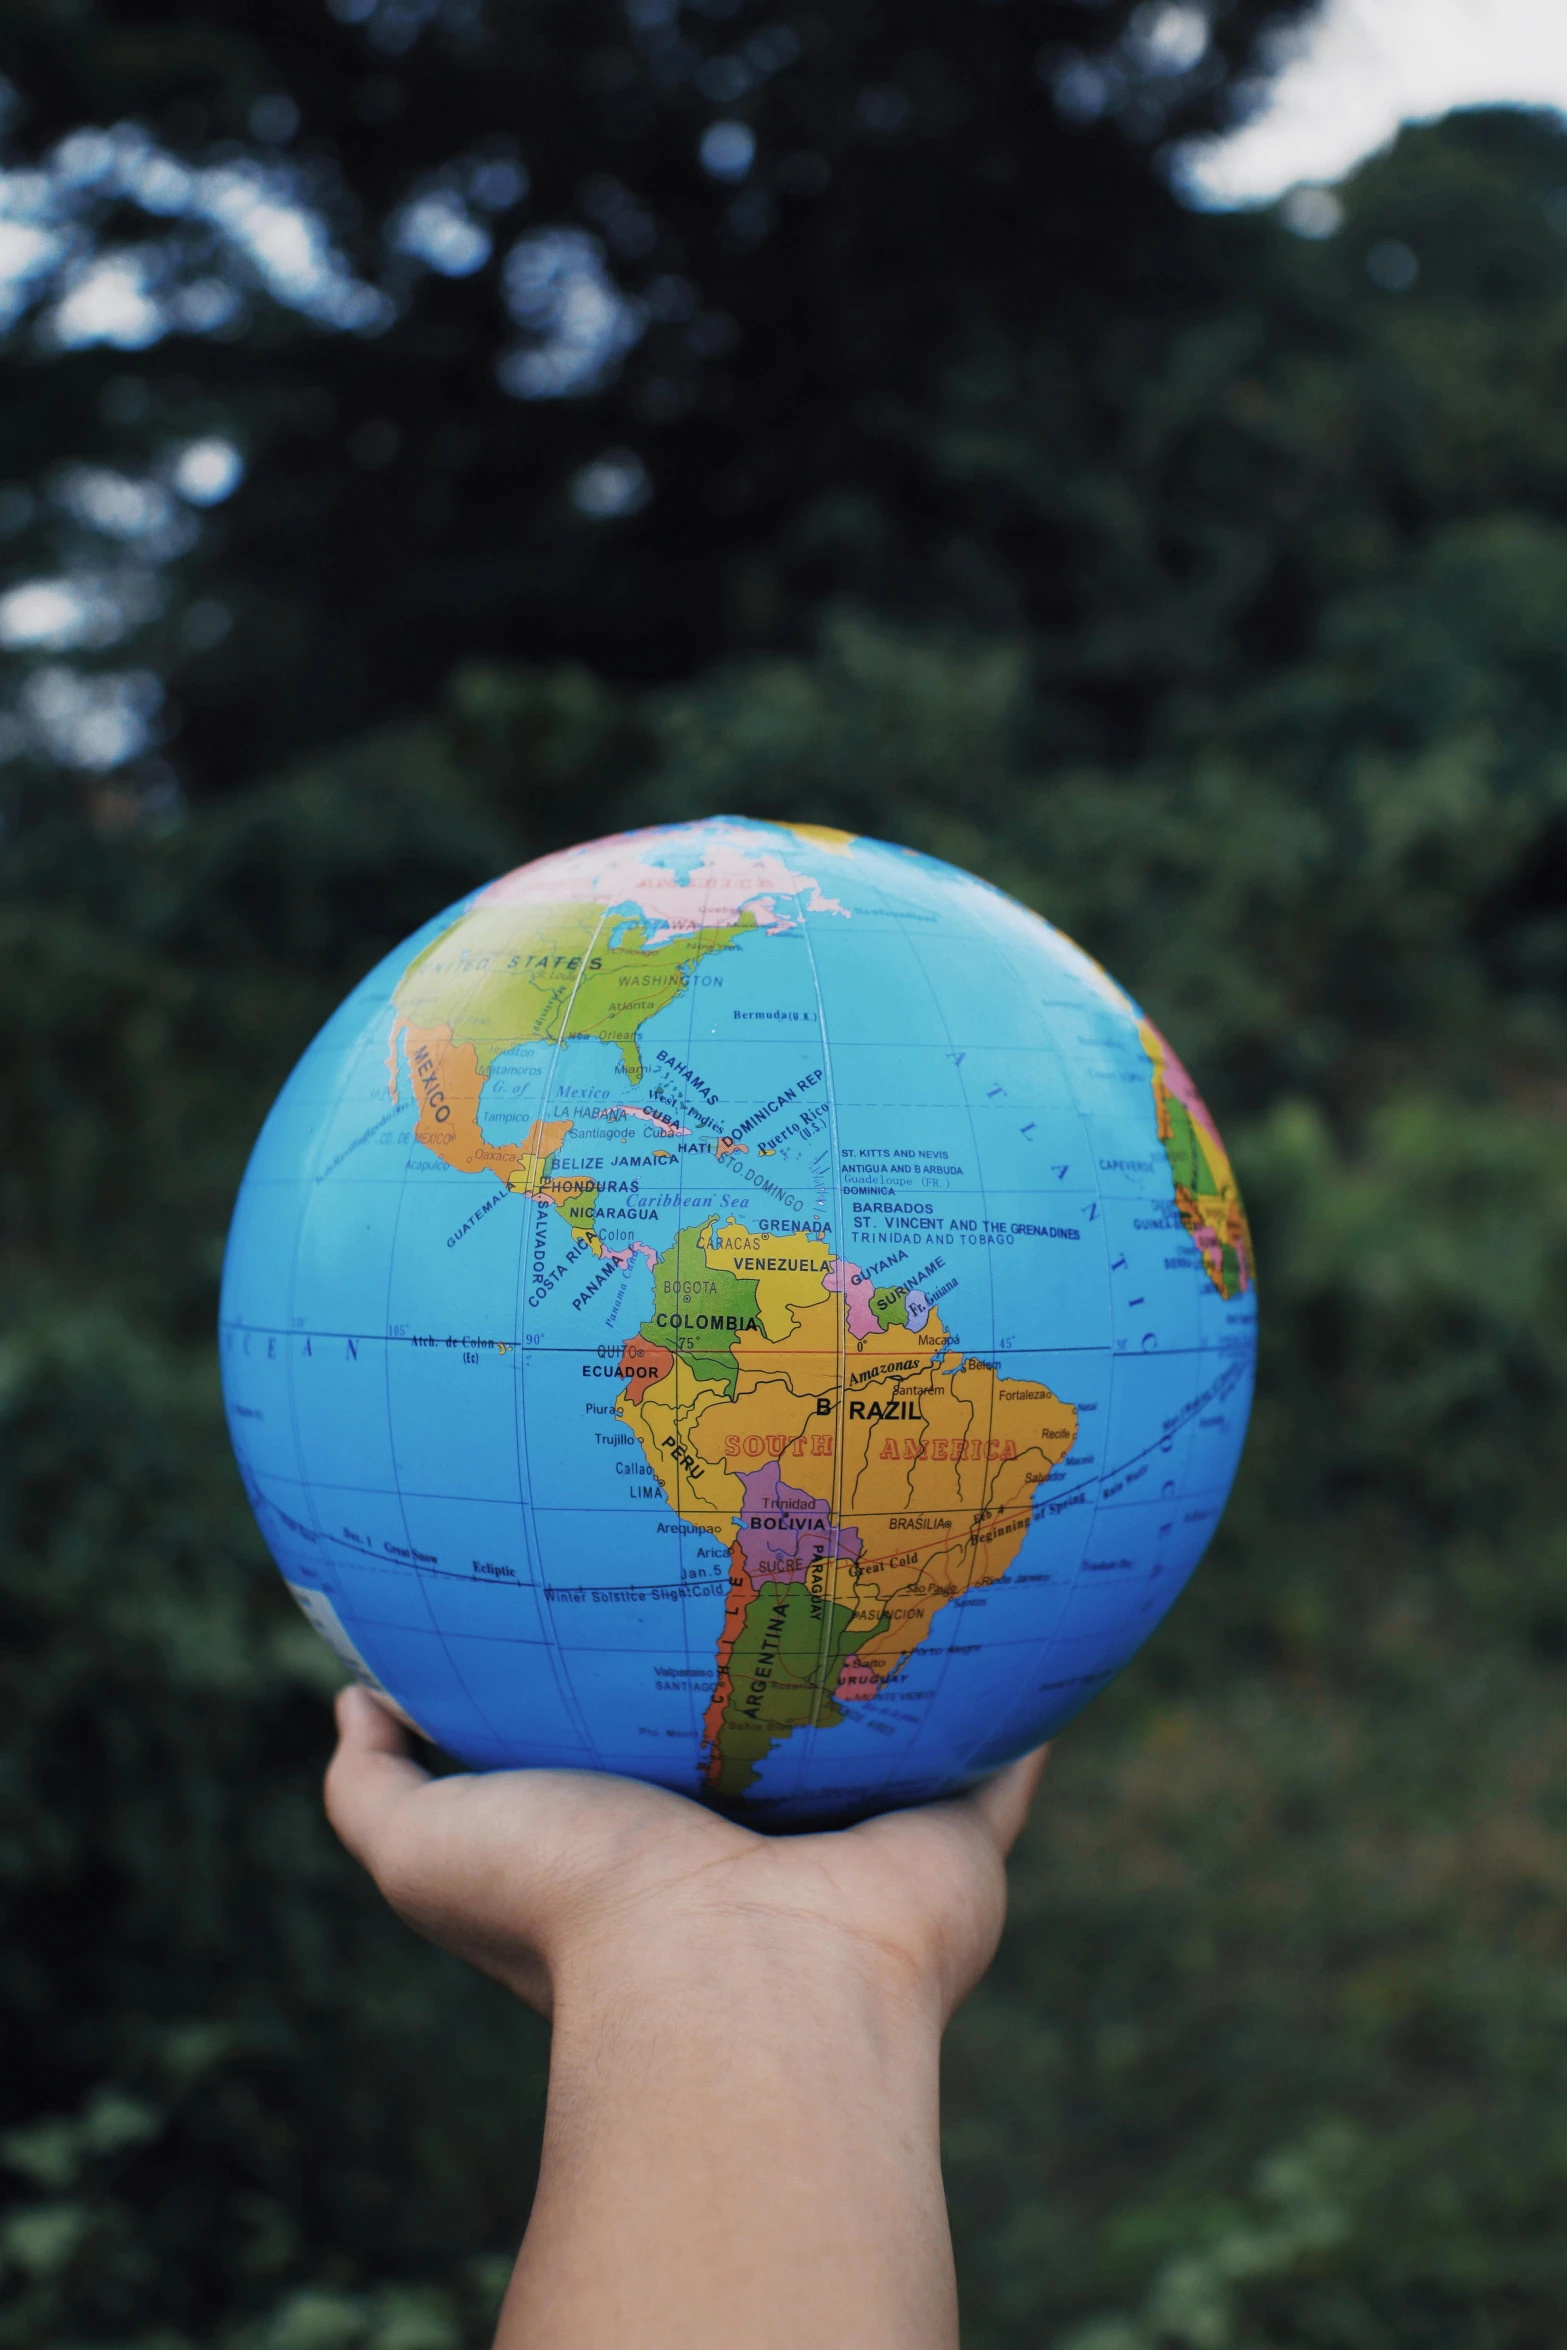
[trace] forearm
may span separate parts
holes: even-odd
[[[549,2104],[539,2191],[499,2330],[498,2350],[895,2350],[951,2350],[957,2339],[956,2297],[938,2151],[939,2005],[931,1989],[875,1952],[803,1929],[792,1937],[774,1919],[673,1938],[666,1947],[606,1950],[563,1970],[557,1989]]]
[[[984,1971],[1003,1922],[1005,1854],[1021,1826],[1044,1755],[1026,1759],[962,1796],[810,1836],[765,1838],[665,1790],[596,1773],[526,1771],[432,1777],[411,1758],[400,1726],[362,1690],[339,1697],[340,1744],[326,1782],[330,1816],[403,1917],[554,2015],[555,2035],[544,2152],[536,2203],[498,2330],[497,2350],[956,2350],[958,2316],[938,2152],[938,2055],[942,2021]]]

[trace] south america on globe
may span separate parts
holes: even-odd
[[[598,840],[519,868],[436,917],[362,982],[304,1054],[264,1124],[238,1198],[224,1266],[220,1356],[233,1445],[262,1533],[301,1607],[346,1665],[439,1747],[469,1765],[597,1768],[664,1784],[769,1828],[837,1821],[955,1790],[1050,1735],[1104,1687],[1171,1606],[1213,1533],[1235,1473],[1249,1410],[1257,1330],[1251,1237],[1225,1147],[1187,1072],[1159,1031],[1090,956],[994,887],[923,855],[828,829],[717,818]]]

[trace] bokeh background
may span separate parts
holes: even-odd
[[[1047,913],[1105,960],[1178,1041],[1225,1126],[1258,1227],[1265,1334],[1262,1392],[1235,1504],[1207,1565],[1157,1642],[1059,1744],[998,1967],[950,2036],[947,2157],[970,2350],[1547,2350],[1567,2311],[1567,139],[1559,115],[1493,107],[1410,129],[1332,189],[1216,211],[1193,164],[1285,54],[1263,0],[354,0],[7,0],[0,200],[0,772],[2,1883],[0,2345],[242,2350],[458,2350],[482,2343],[530,2197],[547,2048],[543,2026],[395,1925],[326,1834],[316,1803],[333,1670],[263,1555],[225,1445],[212,1351],[217,1276],[234,1185],[270,1095],[340,994],[428,913],[495,871],[584,834],[727,809],[864,829],[970,865]]]

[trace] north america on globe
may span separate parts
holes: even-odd
[[[716,818],[599,840],[519,868],[440,915],[363,981],[303,1056],[262,1131],[237,1202],[224,1271],[220,1357],[234,1448],[264,1537],[302,1608],[342,1659],[437,1745],[469,1765],[597,1768],[657,1781],[768,1826],[830,1821],[956,1789],[1053,1733],[1109,1681],[1172,1605],[1215,1529],[1239,1460],[1255,1362],[1252,1240],[1221,1136],[1172,1046],[1096,962],[1040,917],[968,874],[917,853],[822,828]]]

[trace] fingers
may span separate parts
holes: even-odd
[[[429,1775],[408,1753],[406,1733],[392,1714],[366,1689],[352,1684],[339,1692],[335,1708],[340,1738],[325,1780],[325,1805],[330,1822],[344,1844],[373,1874],[377,1848],[383,1843],[388,1823],[412,1793],[429,1783]]]
[[[1009,1853],[1026,1821],[1038,1783],[1048,1759],[1049,1748],[1047,1744],[1017,1759],[974,1789],[963,1799],[984,1817],[1003,1855]]]

